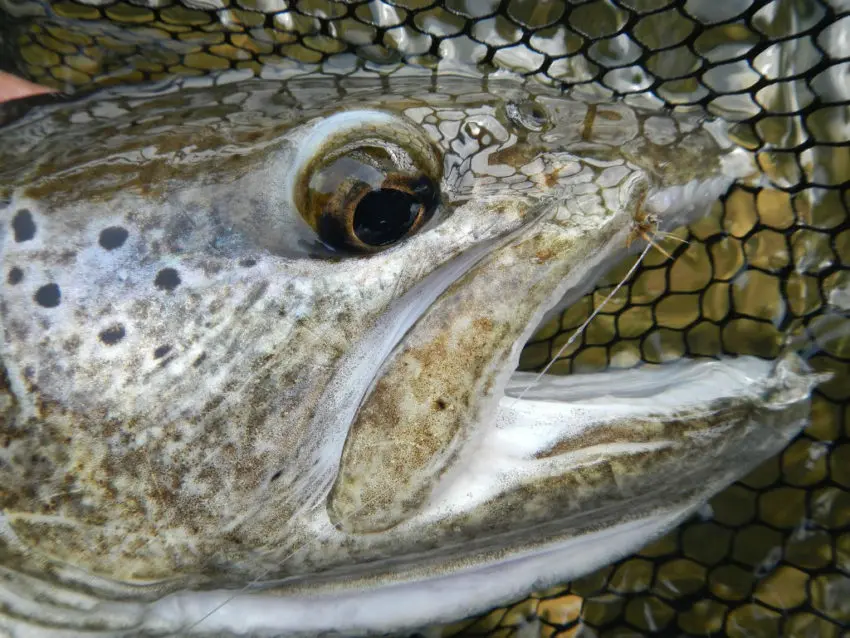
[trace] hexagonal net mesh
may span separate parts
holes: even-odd
[[[447,634],[506,636],[531,630],[546,635],[838,636],[850,620],[850,214],[850,5],[839,1],[573,0],[428,0],[362,1],[294,0],[80,1],[0,0],[0,66],[44,84],[70,90],[183,75],[274,75],[274,66],[290,59],[328,70],[351,62],[389,74],[405,64],[434,65],[445,58],[509,69],[548,83],[662,108],[700,107],[735,123],[735,140],[755,152],[763,174],[762,186],[739,185],[717,202],[710,216],[658,242],[673,258],[653,251],[615,296],[599,305],[635,260],[623,264],[592,292],[539,332],[522,353],[522,368],[541,370],[596,308],[600,313],[559,356],[552,372],[566,373],[698,357],[745,353],[771,358],[788,345],[806,353],[813,367],[836,375],[815,392],[812,424],[785,452],[713,500],[700,515],[644,551],[585,578],[440,631]]]

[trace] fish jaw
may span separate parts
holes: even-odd
[[[510,243],[494,251],[452,284],[421,316],[381,366],[350,425],[328,504],[329,517],[339,529],[353,534],[384,531],[410,518],[424,506],[444,473],[461,458],[464,448],[475,448],[488,438],[503,390],[517,367],[521,350],[547,312],[565,298],[573,298],[585,290],[595,274],[623,255],[635,216],[651,212],[667,224],[695,217],[729,184],[723,179],[710,179],[687,188],[650,189],[645,177],[638,172],[624,190],[622,206],[616,210],[568,210],[556,201],[544,204],[550,211],[537,223],[530,224]]]
[[[443,471],[456,460],[461,448],[487,435],[486,423],[491,420],[498,397],[518,362],[520,350],[547,308],[577,283],[602,252],[618,251],[628,216],[624,211],[595,225],[547,221],[529,228],[520,239],[488,256],[452,285],[423,314],[384,363],[350,427],[335,483],[329,497],[329,515],[341,530],[356,533],[383,531],[403,521],[424,504]]]
[[[452,543],[442,533],[463,526],[487,529],[498,541],[490,547],[482,546],[471,533],[452,562],[436,561],[429,565],[425,555],[414,567],[383,566],[384,575],[345,572],[318,583],[291,582],[265,586],[262,590],[179,591],[147,604],[118,602],[103,605],[101,610],[124,622],[120,635],[128,629],[148,635],[201,635],[314,636],[332,629],[349,637],[400,631],[461,618],[524,595],[530,590],[573,579],[630,553],[677,524],[700,507],[708,496],[746,472],[752,465],[778,452],[808,422],[809,392],[824,376],[810,373],[801,359],[792,353],[773,363],[748,356],[730,360],[681,363],[656,368],[548,379],[520,400],[516,397],[534,376],[518,372],[510,381],[497,407],[487,442],[451,470],[459,475],[446,477],[453,487],[432,496],[427,511],[385,532],[342,536],[317,512],[313,534],[343,537],[352,550],[367,543],[389,546],[408,535],[430,533],[450,551]],[[635,442],[633,449],[606,450],[607,460],[593,458],[607,442],[593,431],[620,419],[634,423],[632,437],[657,434],[655,450],[662,450],[664,436],[679,427],[686,436],[667,440],[666,451],[651,458],[651,441]],[[499,520],[526,516],[531,523],[518,534],[498,529]],[[553,509],[565,514],[559,521],[534,524],[533,509],[551,519]],[[570,452],[557,446],[558,438],[581,444]],[[533,443],[544,440],[549,447],[547,457]],[[665,433],[656,425],[675,424]],[[483,520],[473,521],[478,513],[491,514]],[[530,489],[545,498],[529,498]],[[645,472],[655,460],[656,472]],[[546,436],[528,436],[536,429]],[[501,497],[491,488],[500,485]]]
[[[93,619],[143,633],[247,631],[243,615],[255,611],[255,603],[281,613],[274,617],[258,613],[251,621],[257,633],[311,633],[318,623],[354,633],[418,623],[416,606],[395,594],[426,595],[435,584],[455,583],[479,589],[482,580],[463,580],[468,571],[486,580],[503,573],[512,578],[511,566],[537,555],[565,562],[549,568],[534,560],[511,589],[438,598],[427,608],[430,621],[457,617],[528,590],[530,587],[579,575],[634,548],[678,521],[721,485],[755,462],[765,448],[744,457],[723,456],[724,464],[738,458],[741,465],[700,485],[702,475],[690,475],[682,492],[664,492],[675,467],[689,457],[664,452],[663,439],[631,441],[631,451],[643,453],[643,463],[625,463],[628,447],[611,446],[602,435],[589,440],[608,451],[603,458],[576,451],[576,411],[565,408],[566,398],[546,403],[531,391],[517,404],[517,396],[507,397],[516,382],[530,382],[513,375],[519,348],[549,305],[554,307],[586,291],[599,273],[622,255],[637,208],[632,200],[609,207],[616,214],[603,219],[565,214],[581,212],[586,200],[571,190],[573,175],[556,169],[535,176],[564,190],[545,199],[539,223],[525,218],[527,210],[506,215],[502,227],[493,228],[491,215],[467,216],[463,206],[429,231],[376,257],[299,268],[271,250],[249,268],[237,272],[224,263],[213,283],[227,283],[224,310],[250,306],[254,317],[277,317],[248,330],[249,314],[222,313],[242,322],[229,328],[241,346],[203,364],[218,363],[221,375],[270,387],[274,397],[296,377],[316,391],[291,398],[275,414],[295,417],[288,422],[245,415],[238,405],[252,405],[250,394],[228,389],[229,403],[214,406],[242,444],[237,459],[213,456],[217,446],[169,440],[171,432],[144,423],[147,437],[135,441],[140,451],[134,465],[115,455],[110,463],[124,480],[120,503],[132,506],[135,489],[148,509],[125,513],[136,528],[102,525],[101,516],[82,523],[72,517],[43,517],[8,509],[0,521],[5,542],[40,566],[52,562],[61,579],[106,594],[102,598],[114,598],[116,590],[133,601],[110,617],[110,603],[80,596],[78,606],[88,609],[75,616],[64,605],[65,590],[54,601],[26,608],[27,617],[50,625],[55,620],[85,630]],[[477,386],[483,392],[453,429],[457,434],[434,456],[434,481],[421,472],[411,480],[401,477],[405,495],[362,513],[350,503],[360,495],[333,490],[326,509],[324,499],[337,477],[361,479],[348,463],[343,449],[352,419],[326,420],[350,398],[352,412],[363,415],[396,355],[403,355],[405,335],[418,336],[423,344],[438,337],[439,315],[419,316],[427,307],[462,309],[463,294],[476,292],[467,286],[488,281],[504,294],[473,297],[485,301],[485,315],[456,315],[459,329],[487,319],[494,300],[508,331],[469,359],[486,372]],[[769,392],[751,394],[754,379],[771,379],[766,388],[776,387],[776,377],[769,367],[744,374],[744,382],[726,387],[726,406],[749,406],[753,418],[736,421],[766,424],[768,429],[738,428],[737,443],[781,440],[805,421],[807,391],[801,391],[787,409],[773,409]],[[647,202],[663,226],[689,221],[727,188],[732,179],[684,183],[693,176],[693,165],[684,161],[678,174],[660,176],[659,182],[682,184],[647,194]],[[420,292],[418,275],[443,266],[450,272],[407,323],[392,321],[386,356],[357,347],[380,341],[381,332],[369,332],[372,320],[382,321],[398,292],[400,308]],[[721,406],[707,404],[688,413],[674,410],[683,403],[682,392],[699,395],[709,379],[667,383],[681,392],[672,394],[667,409],[619,416],[651,432],[653,423],[681,419],[695,420]],[[324,310],[351,310],[342,303],[346,299],[363,312],[349,313],[349,332],[336,339],[336,313],[326,323],[298,322],[301,296],[306,301],[322,298],[334,302]],[[585,149],[587,141],[568,137],[581,130],[566,123],[545,134],[563,136],[548,150],[582,157],[586,151],[600,167],[619,153],[619,145]],[[510,316],[512,292],[496,275],[518,259],[525,272],[512,285],[540,280],[521,319]],[[205,387],[185,374],[181,386],[170,380],[133,397],[150,403],[128,406],[154,418],[146,409],[174,407],[163,393]],[[73,423],[75,451],[86,453],[104,448],[102,425],[94,414],[90,424]],[[189,481],[175,489],[173,467],[197,471],[205,464],[233,481],[214,487]],[[636,378],[596,376],[594,384],[636,388],[662,405],[657,388],[642,370]],[[373,355],[375,361],[358,377],[356,393],[333,394],[340,386],[352,385],[339,354],[355,344],[348,361]],[[219,591],[207,594],[188,590],[257,582],[264,589],[272,578],[290,578],[291,586],[234,597],[234,591]],[[635,166],[657,177],[665,158],[643,157],[641,146],[629,147]],[[468,191],[492,214],[494,198],[503,186]],[[299,485],[288,480],[323,461],[317,482]],[[310,280],[321,294],[284,286],[286,273],[294,280]],[[222,185],[236,204],[251,181]],[[383,600],[409,608],[382,621],[380,616]],[[115,513],[115,497],[105,490],[98,515]],[[214,609],[210,601],[225,603],[223,615],[187,628]],[[284,349],[292,341],[311,344],[300,360]],[[496,166],[520,160],[520,153],[487,155]],[[80,220],[93,218],[111,222],[103,210],[80,208]],[[348,619],[331,612],[363,601],[362,609]],[[612,498],[602,515],[588,516],[598,498]],[[87,402],[102,400],[116,384],[85,395]],[[586,423],[604,426],[611,410],[604,400],[599,418]],[[414,427],[403,436],[392,455],[409,453],[404,436],[416,434]],[[296,433],[309,432],[313,447],[299,448]],[[32,208],[44,230],[59,222],[61,214],[51,221]],[[308,504],[294,515],[290,506],[293,493]],[[284,613],[290,604],[310,604],[310,612]],[[199,272],[185,257],[178,264],[185,273]],[[217,435],[207,422],[190,433]],[[265,362],[263,379],[247,358]],[[205,535],[184,524],[203,519]],[[718,166],[706,156],[704,172],[714,174]],[[2,353],[14,365],[24,360],[9,350]],[[566,392],[559,384],[537,383],[553,392]],[[716,424],[730,423],[728,410],[719,412]],[[688,157],[703,159],[702,147],[692,147]],[[615,118],[582,118],[596,123],[588,131]],[[593,241],[584,246],[575,239],[582,232]],[[213,200],[213,186],[197,184]],[[576,399],[594,394],[582,385]],[[483,334],[468,329],[465,335],[486,340]],[[185,590],[155,603],[164,592]],[[293,377],[283,378],[283,366],[291,366]],[[112,211],[120,201],[98,203]],[[626,491],[616,479],[632,478]],[[173,326],[189,325],[175,314]],[[642,490],[650,490],[643,500],[632,498]],[[337,366],[337,383],[326,372]],[[528,406],[531,419],[516,407]],[[14,599],[14,585],[3,591]],[[376,450],[388,437],[375,439]],[[528,146],[532,155],[542,143]],[[37,399],[35,391],[19,396]],[[316,407],[316,416],[309,420],[310,409]],[[313,377],[297,376],[311,369]],[[257,286],[261,277],[270,287]],[[187,288],[197,285],[187,276]],[[42,481],[46,495],[52,486]]]

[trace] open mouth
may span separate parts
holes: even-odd
[[[430,564],[414,551],[411,565],[383,566],[392,573],[390,586],[357,580],[358,573],[346,574],[345,587],[331,593],[300,592],[283,599],[268,593],[234,596],[228,592],[177,594],[158,603],[151,613],[173,613],[174,606],[193,620],[226,627],[247,608],[260,623],[269,609],[294,625],[312,627],[318,609],[323,621],[332,616],[356,627],[397,621],[385,609],[399,609],[405,624],[466,616],[472,608],[505,600],[533,586],[543,586],[582,574],[632,551],[682,520],[708,497],[781,448],[808,422],[808,392],[821,377],[811,374],[794,354],[773,362],[752,357],[682,362],[657,367],[565,376],[515,371],[517,355],[537,325],[537,319],[521,324],[510,343],[511,356],[497,358],[494,380],[478,410],[468,413],[469,434],[460,433],[453,453],[421,464],[419,476],[432,478],[419,490],[389,492],[398,500],[369,501],[370,480],[388,474],[403,491],[418,475],[405,474],[421,440],[403,439],[396,466],[371,440],[369,451],[379,463],[358,474],[365,457],[351,454],[351,442],[343,453],[339,477],[330,492],[328,509],[337,528],[365,542],[403,542],[405,538],[429,537],[428,548],[441,555]],[[390,352],[403,351],[428,315],[452,289],[450,285],[421,304]],[[355,423],[368,412],[375,390],[392,371],[391,355],[374,366],[374,382],[352,411]],[[395,442],[409,432],[398,428],[401,410],[381,440]],[[441,407],[432,389],[426,396],[435,412],[451,412],[448,399]],[[563,292],[550,287],[539,313],[559,300]],[[476,264],[467,264],[453,283],[472,272]],[[233,614],[209,614],[225,605]]]
[[[327,473],[327,511],[335,528],[351,534],[371,534],[460,521],[458,526],[495,532],[509,527],[497,519],[508,511],[528,529],[555,520],[577,530],[597,529],[660,510],[689,509],[741,475],[746,469],[782,447],[804,424],[812,378],[793,355],[777,363],[748,357],[564,377],[517,372],[521,351],[542,320],[580,295],[624,252],[628,215],[618,218],[572,224],[543,219],[500,245],[477,246],[444,266],[402,299],[386,317],[384,327],[363,341],[341,370],[345,378],[365,381],[347,386],[322,408],[322,417],[338,420],[339,447],[325,447],[320,465]],[[693,215],[729,183],[717,182],[660,193],[653,201],[670,223]],[[630,499],[636,506],[626,514],[623,507]]]

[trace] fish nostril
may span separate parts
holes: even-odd
[[[511,123],[520,128],[533,132],[538,132],[542,131],[550,125],[550,118],[544,106],[533,100],[525,100],[517,102],[510,102],[505,105],[505,112]]]

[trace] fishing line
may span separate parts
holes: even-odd
[[[200,618],[195,621],[190,625],[180,628],[177,633],[168,634],[175,637],[175,638],[193,630],[220,610],[240,596],[250,591],[257,585],[263,583],[263,579],[277,567],[282,567],[286,562],[294,557],[308,547],[308,541],[305,541],[296,547],[290,549],[287,554],[277,560],[273,566],[265,570],[257,577],[247,582],[245,585],[238,589],[224,600],[214,606]],[[372,499],[368,499],[348,515],[350,518],[374,503],[382,494],[376,494]],[[267,550],[267,554],[272,554],[275,550]],[[266,586],[271,585],[270,581],[265,583]]]
[[[564,352],[586,328],[602,309],[613,297],[620,289],[633,275],[645,257],[655,244],[649,241],[644,249],[636,261],[625,275],[609,294],[594,310],[584,323],[580,325],[546,365],[543,369],[522,391],[518,396],[516,400],[521,400],[528,391],[535,386]]]

